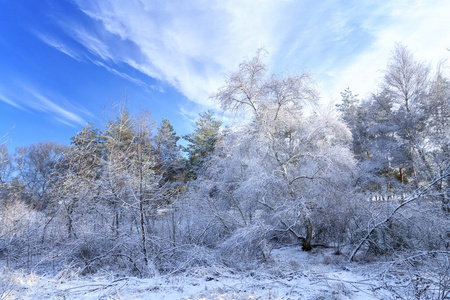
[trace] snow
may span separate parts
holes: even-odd
[[[0,299],[165,299],[318,299],[377,299],[392,298],[378,277],[373,277],[373,270],[375,263],[368,264],[346,263],[344,256],[334,255],[330,249],[324,249],[314,252],[307,253],[294,246],[273,250],[269,259],[255,267],[248,267],[239,271],[224,267],[212,266],[208,268],[197,268],[181,274],[165,275],[142,279],[133,277],[114,278],[111,274],[99,275],[88,277],[79,277],[75,271],[69,269],[53,277],[22,273],[18,271],[5,271],[0,277]]]

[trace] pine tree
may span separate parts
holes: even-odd
[[[134,141],[136,136],[135,125],[125,102],[120,102],[112,109],[118,112],[116,115],[107,121],[106,128],[103,132],[103,136],[105,148],[105,154],[103,164],[102,181],[101,185],[105,188],[104,194],[108,202],[112,205],[113,213],[113,226],[118,236],[121,222],[121,216],[126,213],[122,207],[129,197],[127,188],[128,172],[132,166],[132,158],[135,153],[135,145]]]
[[[199,119],[195,123],[195,128],[193,133],[182,137],[189,142],[188,146],[183,150],[188,153],[189,161],[188,165],[190,177],[196,178],[200,171],[202,166],[207,159],[209,154],[213,152],[220,133],[221,122],[214,119],[214,113],[208,110],[207,112],[199,115]]]
[[[180,138],[175,131],[169,120],[163,119],[157,130],[156,136],[154,138],[154,148],[156,159],[156,168],[158,173],[162,174],[164,181],[176,181],[182,171],[182,162],[181,147],[177,143]]]
[[[111,161],[115,161],[118,163],[126,162],[129,155],[133,152],[135,133],[133,120],[125,103],[118,103],[118,114],[107,122],[106,129],[103,133],[103,137],[105,141],[106,154],[106,158]]]
[[[91,123],[84,126],[75,136],[71,138],[71,151],[72,170],[79,175],[85,176],[91,179],[98,178],[100,174],[101,164],[101,160],[103,157],[104,151],[104,142],[98,129],[94,127],[92,123]]]

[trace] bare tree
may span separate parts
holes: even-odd
[[[429,69],[421,62],[415,60],[413,54],[404,46],[400,44],[397,44],[387,68],[384,79],[386,87],[387,87],[393,96],[406,110],[409,113],[420,107],[426,96],[426,92],[429,84]]]
[[[60,144],[53,142],[40,142],[29,146],[21,147],[17,148],[14,155],[14,160],[17,168],[19,180],[26,186],[32,206],[40,210],[45,209],[48,203],[48,193],[58,178],[63,172],[59,169],[62,164],[58,164],[66,147]]]
[[[63,211],[66,218],[67,231],[67,235],[69,239],[76,236],[74,229],[74,223],[75,215],[85,215],[91,209],[95,207],[99,197],[99,193],[101,188],[97,179],[101,176],[101,161],[103,152],[100,135],[91,123],[82,128],[80,132],[72,138],[71,146],[64,152],[63,159],[67,171],[59,178],[56,192],[52,194],[59,202],[62,206]]]
[[[390,116],[390,120],[395,127],[397,135],[402,138],[409,149],[409,159],[410,163],[414,169],[416,186],[420,178],[418,173],[423,172],[429,180],[433,175],[432,168],[429,163],[426,156],[426,144],[424,134],[426,127],[426,100],[430,83],[429,78],[429,68],[423,63],[416,60],[411,51],[401,44],[397,44],[392,57],[385,72],[384,82],[385,86],[396,106],[392,109],[394,113]]]
[[[8,148],[5,144],[0,144],[0,185],[9,182],[12,170],[12,158],[10,154],[9,153]]]
[[[312,241],[315,222],[320,223],[320,217],[317,213],[326,207],[328,201],[344,201],[345,190],[354,162],[349,149],[351,138],[349,130],[335,114],[314,111],[317,95],[309,75],[268,76],[259,51],[255,58],[240,64],[239,70],[231,75],[215,97],[221,103],[223,108],[233,112],[245,111],[250,114],[252,122],[234,133],[224,135],[223,144],[219,144],[216,158],[210,162],[210,168],[203,178],[210,178],[211,191],[209,196],[211,207],[222,224],[230,230],[238,224],[248,225],[254,222],[264,222],[272,227],[272,232],[282,232],[289,233],[300,241],[304,250],[310,250]],[[236,218],[229,212],[224,215],[218,212],[228,208],[236,209],[240,217]],[[258,211],[265,211],[265,217],[257,219]],[[226,200],[228,204],[218,204],[219,199]]]
[[[139,115],[136,121],[136,136],[135,140],[136,144],[136,149],[132,163],[132,170],[137,173],[132,177],[135,177],[135,186],[133,189],[133,193],[134,197],[138,203],[139,218],[140,224],[140,229],[142,244],[142,250],[144,258],[144,265],[148,268],[149,263],[148,256],[146,230],[145,226],[146,212],[146,207],[151,207],[155,210],[155,206],[152,202],[154,194],[157,194],[153,191],[157,188],[157,183],[155,171],[155,157],[153,156],[151,142],[151,133],[153,125],[149,120],[150,114],[148,113]]]

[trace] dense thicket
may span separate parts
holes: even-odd
[[[434,71],[414,58],[409,50],[400,45],[395,49],[384,73],[383,82],[368,99],[360,99],[347,88],[342,94],[342,102],[334,109],[325,109],[318,104],[319,95],[309,74],[295,75],[270,75],[262,61],[262,52],[239,65],[213,97],[223,109],[241,120],[224,128],[211,111],[199,115],[192,134],[184,136],[188,146],[182,147],[170,121],[165,119],[156,127],[148,112],[131,115],[124,101],[114,104],[100,129],[89,123],[72,138],[69,146],[46,142],[20,147],[11,155],[5,145],[0,145],[0,261],[8,267],[56,272],[68,266],[78,269],[84,274],[106,270],[143,276],[183,270],[191,266],[221,262],[237,266],[243,261],[268,259],[271,248],[288,243],[307,251],[318,246],[332,246],[347,253],[350,259],[372,255],[391,256],[402,251],[443,251],[448,254],[450,239],[450,176],[449,162],[450,124],[450,82],[442,68]]]

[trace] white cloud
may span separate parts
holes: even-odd
[[[215,107],[208,97],[221,85],[226,74],[236,69],[243,58],[253,56],[257,49],[264,46],[269,51],[268,64],[272,71],[311,71],[317,76],[324,98],[339,98],[339,92],[349,86],[357,93],[364,95],[376,89],[377,82],[396,42],[402,42],[418,55],[419,59],[441,58],[447,54],[446,49],[450,40],[448,31],[450,20],[447,15],[450,10],[450,2],[443,0],[430,1],[404,0],[384,2],[367,0],[352,1],[327,0],[318,2],[310,0],[295,1],[252,0],[210,1],[198,0],[188,1],[164,1],[78,0],[77,3],[82,11],[99,23],[95,30],[88,30],[79,24],[65,25],[67,30],[95,57],[106,62],[105,67],[120,76],[127,78],[127,74],[122,73],[111,67],[112,63],[125,63],[147,75],[172,85],[192,101],[208,107]],[[70,52],[54,42],[53,47]]]
[[[110,47],[107,45],[93,34],[84,28],[80,26],[74,26],[69,28],[71,33],[75,39],[79,42],[92,54],[106,61],[110,60],[114,61],[114,57],[110,51]]]
[[[197,103],[211,106],[208,96],[222,84],[225,74],[236,68],[239,62],[245,57],[252,57],[258,48],[264,46],[271,52],[276,52],[280,41],[277,37],[276,31],[278,19],[282,17],[280,10],[286,5],[273,1],[191,1],[187,4],[185,1],[152,3],[143,1],[127,2],[112,0],[108,1],[78,1],[80,7],[86,14],[102,23],[106,31],[120,37],[120,41],[131,41],[143,56],[137,59],[121,53],[119,59],[150,76],[169,83],[179,90],[187,97]],[[84,39],[79,41],[91,50],[91,40]]]
[[[79,54],[77,53],[64,43],[50,36],[46,35],[45,34],[36,32],[35,35],[42,41],[48,45],[65,54],[74,59],[78,61],[82,61],[83,60]]]
[[[378,19],[384,18],[384,22],[378,23],[371,20],[362,23],[366,31],[371,33],[374,37],[373,41],[367,49],[358,53],[346,64],[331,70],[332,77],[321,82],[327,93],[323,96],[338,97],[340,92],[349,86],[353,92],[363,97],[367,97],[371,92],[375,92],[380,81],[396,43],[401,43],[409,48],[415,55],[416,59],[429,62],[434,66],[442,59],[449,56],[447,49],[450,45],[450,32],[446,29],[450,28],[450,19],[447,14],[450,10],[450,1],[395,1],[383,6],[378,6],[378,10],[373,13],[379,15]]]
[[[121,72],[111,67],[110,67],[104,63],[96,60],[91,60],[91,62],[106,69],[107,70],[111,73],[121,77],[125,79],[138,85],[142,86],[151,90],[156,88],[156,87],[149,85],[144,82],[140,79],[134,77],[123,72]]]
[[[46,112],[54,116],[56,120],[70,126],[74,126],[74,124],[83,125],[87,122],[77,114],[66,109],[57,104],[53,101],[36,90],[28,88],[29,93],[35,98],[28,101],[28,105],[33,108],[39,111]]]
[[[9,86],[7,89],[3,87],[0,93],[0,101],[4,102],[18,109],[31,112],[35,111],[46,114],[58,122],[73,127],[86,124],[86,122],[81,115],[92,117],[90,113],[84,109],[73,106],[61,96],[50,95],[47,91],[45,94],[38,89],[33,87],[27,83],[21,82],[16,86]],[[57,99],[62,104],[56,104],[56,101],[51,99]],[[66,103],[65,104],[63,108],[62,103]]]
[[[18,102],[11,99],[12,98],[4,94],[4,93],[1,89],[0,91],[0,101],[1,101],[9,105],[21,110],[25,110],[24,109]]]

